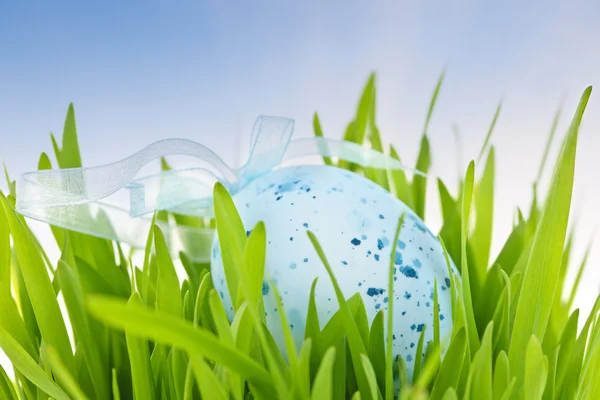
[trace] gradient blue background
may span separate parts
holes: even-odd
[[[121,159],[153,141],[170,137],[185,137],[204,143],[234,164],[244,157],[251,124],[258,113],[295,117],[298,136],[310,136],[312,113],[319,110],[326,135],[339,137],[353,114],[361,88],[371,70],[378,73],[378,121],[385,140],[395,145],[407,163],[414,162],[426,109],[435,81],[445,66],[447,74],[429,132],[433,144],[434,172],[454,186],[458,166],[476,157],[498,102],[503,98],[504,105],[493,140],[497,148],[496,250],[510,230],[515,204],[527,208],[546,137],[559,102],[564,99],[565,111],[558,133],[564,133],[582,90],[588,85],[597,85],[584,120],[578,155],[574,210],[580,219],[575,256],[577,262],[600,219],[598,182],[600,139],[600,54],[599,1],[578,1],[433,2],[337,1],[168,2],[164,1],[91,2],[23,2],[0,0],[0,151],[13,177],[35,167],[40,151],[51,152],[49,131],[61,133],[68,102],[74,102],[84,162],[88,166]],[[596,245],[576,304],[588,311],[598,291],[600,251]],[[437,196],[430,196],[428,223],[435,229],[440,226]],[[457,123],[462,133],[462,159],[457,159],[452,125]],[[36,226],[43,237],[48,231]]]

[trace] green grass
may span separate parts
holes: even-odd
[[[214,189],[214,207],[225,272],[235,312],[234,321],[228,321],[222,302],[211,284],[210,265],[191,262],[184,252],[180,258],[188,277],[180,282],[160,228],[150,229],[142,265],[135,265],[111,242],[55,227],[51,229],[62,253],[60,261],[50,261],[24,219],[14,211],[16,188],[6,171],[9,192],[0,196],[0,346],[14,366],[14,380],[0,367],[0,399],[200,399],[446,399],[600,399],[600,296],[587,319],[571,308],[585,262],[572,267],[569,259],[574,235],[568,231],[579,125],[592,89],[585,89],[556,161],[547,196],[537,194],[537,184],[543,172],[560,113],[555,116],[539,171],[533,171],[535,197],[527,215],[522,210],[496,259],[490,259],[493,224],[495,161],[492,133],[501,109],[499,104],[476,162],[471,162],[458,183],[459,191],[452,195],[443,181],[437,181],[443,223],[439,235],[448,259],[455,260],[462,278],[451,275],[453,332],[447,343],[440,336],[437,313],[432,326],[434,340],[426,344],[422,334],[411,382],[403,358],[392,359],[391,325],[394,296],[390,296],[389,313],[380,312],[369,325],[360,295],[341,292],[316,235],[308,233],[335,288],[340,309],[321,330],[314,295],[317,280],[312,284],[304,343],[297,349],[282,312],[285,357],[265,325],[262,292],[266,243],[266,226],[244,227],[228,191],[218,183]],[[364,174],[413,208],[418,215],[425,217],[427,178],[418,176],[411,180],[404,172],[363,169],[353,164],[325,158],[323,162]],[[384,152],[375,117],[376,80],[371,75],[359,100],[357,111],[343,138]],[[81,167],[73,106],[69,106],[61,147],[53,135],[52,142],[59,168]],[[444,78],[441,74],[427,112],[416,168],[427,173],[432,161],[427,131]],[[214,226],[214,222],[176,216],[177,223],[195,226]],[[576,284],[570,289],[564,285],[568,269],[575,268]],[[324,135],[317,113],[312,120],[316,136]],[[39,169],[52,168],[49,156],[41,154]],[[393,263],[389,272],[388,291],[393,289]],[[66,313],[60,312],[59,297],[65,301]],[[388,154],[399,159],[398,153],[390,146]],[[279,302],[276,286],[271,281],[272,292]],[[155,217],[164,220],[164,212]]]

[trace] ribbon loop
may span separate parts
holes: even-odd
[[[267,172],[278,166],[283,158],[293,133],[295,124],[294,120],[288,118],[267,116],[259,116],[254,125],[251,137],[251,146],[249,158],[247,162],[240,170],[240,175],[248,181]]]
[[[260,116],[254,124],[248,161],[238,170],[231,169],[216,153],[199,143],[182,139],[169,139],[156,142],[129,157],[111,164],[88,168],[37,171],[24,174],[17,187],[17,211],[25,216],[60,227],[129,244],[135,247],[143,247],[151,222],[151,214],[159,210],[200,217],[213,217],[212,191],[216,181],[220,182],[233,194],[258,177],[276,168],[284,162],[308,156],[326,156],[348,161],[366,168],[412,170],[415,174],[426,175],[421,172],[407,168],[396,159],[354,143],[317,137],[291,140],[294,129],[294,120],[282,117]],[[184,249],[191,259],[201,262],[209,261],[213,230],[176,226],[157,220],[174,255]],[[201,167],[176,169],[147,176],[137,177],[143,167],[152,161],[170,155],[189,155],[207,164],[207,168]],[[116,201],[118,205],[110,204],[111,200]]]

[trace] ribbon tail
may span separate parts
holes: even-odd
[[[365,168],[370,168],[386,170],[402,170],[411,172],[416,175],[427,176],[424,172],[406,166],[396,159],[380,152],[349,141],[330,139],[322,137],[315,137],[311,138],[303,138],[290,141],[285,154],[281,161],[283,162],[310,156],[316,156],[336,158],[356,164]]]

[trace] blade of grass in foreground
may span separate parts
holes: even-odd
[[[590,86],[584,92],[563,145],[552,179],[544,211],[534,237],[530,256],[525,270],[520,292],[527,294],[519,297],[517,305],[509,352],[509,357],[512,372],[517,381],[514,391],[519,397],[523,390],[525,374],[525,362],[523,358],[532,334],[543,339],[552,306],[561,265],[561,257],[566,236],[573,186],[577,140],[579,128],[591,91]]]
[[[394,394],[393,361],[393,325],[394,303],[394,297],[393,293],[394,281],[396,246],[391,246],[390,262],[388,268],[388,285],[389,301],[387,315],[386,355],[385,384],[385,396],[386,400],[393,400]],[[404,220],[404,214],[402,214],[399,219],[398,223],[392,243],[398,243],[400,234]]]
[[[466,326],[471,354],[475,354],[479,347],[479,338],[474,315],[471,291],[470,279],[471,271],[467,257],[467,240],[469,221],[469,216],[471,209],[474,179],[474,164],[472,160],[468,167],[463,188],[462,204],[461,245],[461,272],[463,280],[463,296],[465,311]]]
[[[155,394],[154,385],[150,361],[149,349],[147,340],[138,337],[126,330],[126,334],[127,348],[131,366],[132,376],[132,381],[134,393],[137,399],[155,399]],[[129,300],[129,304],[142,305],[142,300],[136,291]]]
[[[326,258],[323,250],[318,240],[312,231],[306,231],[309,237],[328,273],[332,282],[341,311],[350,349],[352,360],[357,378],[359,388],[363,399],[368,400],[376,400],[371,397],[371,390],[367,375],[364,369],[360,355],[368,353],[361,338],[360,333],[348,307],[347,303],[328,262]]]
[[[74,361],[71,346],[64,321],[59,307],[58,302],[43,259],[27,229],[17,217],[13,209],[4,196],[0,192],[0,200],[7,218],[24,280],[31,302],[45,345],[55,348],[59,353],[69,372],[74,371]]]
[[[0,394],[1,398],[9,400],[17,400],[18,398],[14,388],[13,384],[0,364]]]
[[[41,390],[54,398],[58,400],[70,400],[67,395],[46,373],[37,363],[15,340],[10,334],[0,326],[0,348],[2,348],[14,367]]]
[[[46,351],[47,360],[50,365],[55,378],[62,384],[69,393],[72,399],[77,400],[84,400],[88,398],[82,390],[73,376],[66,368],[56,351],[52,348],[48,348]]]
[[[186,350],[191,356],[198,354],[210,359],[235,371],[271,396],[275,395],[272,379],[270,375],[263,367],[247,356],[236,349],[222,343],[213,334],[201,329],[197,329],[189,322],[169,315],[162,312],[154,312],[138,305],[127,305],[123,301],[101,296],[90,296],[87,306],[89,311],[96,317],[110,326],[118,329],[125,330],[140,337],[151,339]]]
[[[75,336],[78,338],[78,350],[83,352],[83,356],[92,380],[97,397],[101,399],[105,399],[109,397],[108,388],[109,383],[107,374],[105,374],[106,366],[102,358],[94,336],[90,330],[88,319],[83,306],[83,294],[80,283],[72,269],[63,261],[59,261],[57,272],[63,295]],[[62,366],[64,366],[60,357],[54,349],[48,349],[48,356]],[[65,377],[72,375],[67,371],[64,371]]]
[[[320,120],[317,113],[315,111],[313,118],[313,124],[314,132],[316,137],[322,137],[324,136],[322,130]],[[330,166],[334,165],[330,157],[323,157],[323,162],[324,160],[325,165]],[[324,150],[326,149],[321,149]]]
[[[335,355],[336,351],[335,347],[331,347],[326,352],[320,365],[313,384],[311,400],[315,400],[328,399],[332,398],[333,390],[333,368],[335,361]]]

